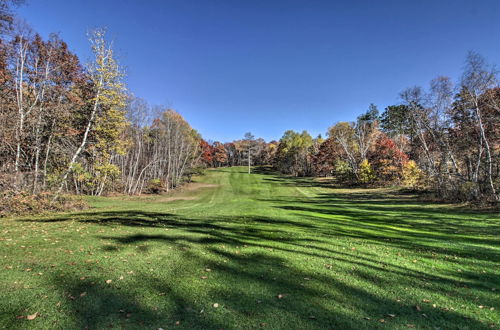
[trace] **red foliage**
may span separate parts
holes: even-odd
[[[385,134],[381,133],[377,139],[369,153],[368,158],[376,173],[379,178],[384,180],[389,181],[399,178],[403,167],[408,162],[409,158],[408,155],[398,148],[395,142]]]
[[[201,139],[199,143],[202,154],[201,155],[201,160],[203,164],[209,167],[213,167],[213,156],[212,158],[213,151],[213,147],[208,143],[205,140]]]
[[[213,165],[218,166],[222,166],[226,164],[228,160],[228,157],[227,152],[223,144],[219,142],[215,142],[212,147],[212,158],[215,164]]]
[[[320,146],[317,154],[313,156],[313,161],[314,171],[316,175],[322,176],[326,176],[331,175],[334,168],[335,159],[336,160],[342,157],[342,150],[340,146],[335,142],[333,138],[327,138]]]

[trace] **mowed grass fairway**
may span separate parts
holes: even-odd
[[[190,188],[170,196],[91,198],[92,210],[76,213],[0,220],[0,328],[66,329],[134,328],[147,329],[332,329],[416,328],[421,329],[484,329],[499,326],[500,271],[499,266],[499,218],[497,214],[469,211],[448,205],[419,202],[415,197],[392,190],[334,189],[314,180],[281,177],[257,168],[258,173],[247,175],[245,167],[209,170]]]

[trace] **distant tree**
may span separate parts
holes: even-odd
[[[213,161],[216,167],[220,167],[226,165],[228,161],[228,157],[227,152],[223,144],[219,142],[214,142],[212,148],[213,157]]]
[[[347,161],[340,159],[336,159],[334,165],[334,174],[335,178],[339,183],[344,184],[350,184],[357,180],[354,171],[352,167]]]
[[[403,167],[408,161],[408,155],[398,148],[395,142],[385,134],[381,133],[376,140],[369,153],[368,154],[368,159],[372,167],[377,178],[385,182],[390,182],[399,181],[401,178]]]
[[[380,118],[380,125],[382,129],[388,136],[392,138],[403,135],[411,135],[410,115],[408,106],[404,105],[392,105],[387,107],[386,107]]]
[[[0,35],[4,34],[7,31],[11,29],[14,20],[13,7],[19,6],[25,2],[24,0],[1,0],[0,3]]]
[[[497,202],[500,198],[497,194],[494,179],[494,158],[491,146],[491,139],[487,134],[486,124],[484,116],[484,111],[481,105],[481,97],[487,94],[488,91],[498,86],[497,73],[494,67],[489,66],[482,56],[475,52],[471,52],[467,55],[465,69],[460,82],[463,98],[468,103],[469,107],[473,112],[475,123],[478,129],[480,138],[477,143],[482,151],[486,154],[486,166],[487,178],[492,195]],[[481,157],[477,157],[477,163],[481,163]]]
[[[354,125],[354,133],[359,154],[359,160],[364,161],[370,148],[374,142],[380,132],[378,128],[378,110],[374,104],[370,104],[369,108],[366,113],[358,117],[356,122]]]
[[[343,159],[343,151],[341,147],[335,140],[333,137],[329,137],[320,144],[318,151],[314,154],[313,158],[314,174],[320,176],[325,176],[332,175],[334,171],[335,167],[335,162],[339,159]]]
[[[213,148],[208,142],[203,139],[200,139],[199,144],[199,145],[201,152],[201,162],[207,167],[212,167],[213,165]]]
[[[311,152],[313,145],[313,139],[307,131],[300,133],[288,129],[280,140],[276,154],[276,159],[275,164],[277,168],[283,172],[297,176],[302,176],[311,175],[313,170],[312,163],[312,157]]]
[[[417,189],[422,187],[422,172],[419,168],[416,162],[412,160],[411,160],[405,164],[403,169],[402,176],[404,186],[405,186],[412,189]]]
[[[362,122],[370,124],[372,124],[375,122],[380,120],[379,113],[377,106],[375,104],[371,103],[369,106],[368,110],[357,118],[358,122]]]
[[[359,179],[360,183],[364,184],[368,184],[373,182],[377,179],[375,173],[372,168],[371,165],[367,159],[365,159],[360,163],[359,168]]]

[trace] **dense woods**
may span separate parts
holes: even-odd
[[[161,106],[151,107],[128,92],[123,81],[124,75],[103,29],[97,29],[88,34],[93,57],[89,63],[83,65],[76,55],[71,52],[67,44],[55,34],[45,40],[24,23],[13,21],[10,5],[16,2],[2,2],[2,33],[0,53],[0,82],[2,86],[0,100],[1,141],[0,150],[0,188],[3,192],[30,193],[35,194],[45,191],[52,191],[57,199],[62,192],[81,194],[100,195],[109,191],[136,194],[148,189],[152,191],[168,190],[176,187],[196,164],[201,154],[199,134],[175,111]]]
[[[14,21],[10,8],[18,2],[6,1],[0,5],[0,141],[0,189],[4,195],[52,193],[54,201],[63,193],[98,195],[111,192],[129,194],[156,193],[173,189],[186,181],[201,168],[244,165],[272,165],[277,171],[294,176],[333,176],[337,183],[345,185],[401,185],[415,189],[429,189],[444,199],[458,201],[499,201],[500,89],[496,70],[474,51],[467,55],[461,79],[454,84],[448,77],[436,77],[426,89],[416,86],[405,89],[400,94],[401,103],[386,107],[382,114],[373,104],[353,122],[339,122],[330,127],[325,138],[321,136],[314,138],[307,132],[286,131],[280,140],[267,142],[248,133],[240,140],[229,142],[208,142],[177,112],[162,106],[151,106],[145,101],[132,95],[124,85],[124,74],[103,29],[94,30],[88,35],[93,57],[89,63],[82,63],[58,35],[52,35],[46,40],[24,23]]]

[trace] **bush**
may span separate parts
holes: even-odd
[[[351,166],[345,161],[339,159],[335,161],[334,170],[334,175],[338,182],[341,183],[352,183],[352,182],[354,178],[354,172]]]
[[[373,182],[376,178],[376,175],[367,159],[365,159],[360,163],[359,170],[359,179],[360,183],[364,184],[368,184]]]
[[[402,174],[402,182],[405,187],[416,190],[417,189],[421,189],[424,187],[422,170],[419,168],[415,161],[411,160],[404,164]]]
[[[146,192],[152,194],[159,194],[165,190],[160,179],[158,178],[154,179],[152,179],[148,181],[148,183],[146,187]]]
[[[190,168],[186,170],[183,178],[185,182],[191,182],[193,176],[200,176],[204,175],[205,168],[203,167],[198,166],[196,167]]]
[[[4,217],[12,215],[19,215],[38,214],[47,212],[80,210],[85,209],[87,205],[84,200],[80,197],[69,195],[60,195],[57,200],[53,201],[54,194],[48,193],[31,194],[26,192],[16,192],[9,190],[0,193],[0,217]]]

